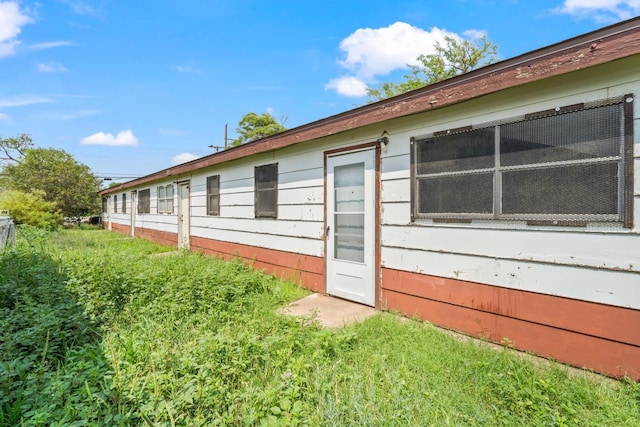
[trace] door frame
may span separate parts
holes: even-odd
[[[191,217],[190,213],[191,209],[190,196],[190,180],[177,181],[178,193],[178,220],[177,225],[178,243],[177,247],[180,249],[190,250],[190,239],[191,235],[190,231],[191,223]],[[187,205],[186,212],[183,212],[183,200],[186,200]],[[186,228],[184,225],[184,219],[186,215]],[[186,232],[186,236],[182,235]]]
[[[107,220],[108,228],[107,226],[108,231],[112,231],[112,217],[111,217],[113,206],[113,196],[111,195],[107,197]]]
[[[132,190],[130,193],[130,235],[131,237],[135,237],[135,228],[137,209],[137,190]]]
[[[323,225],[324,245],[324,255],[323,259],[324,269],[324,283],[323,294],[327,294],[327,284],[328,276],[327,272],[328,262],[328,250],[327,217],[328,213],[327,196],[327,187],[328,159],[329,157],[361,151],[374,150],[374,243],[374,264],[373,269],[374,281],[375,309],[380,311],[381,307],[381,291],[380,287],[381,279],[381,251],[380,238],[381,234],[380,211],[380,192],[381,188],[380,179],[381,153],[381,144],[378,140],[372,142],[366,143],[335,149],[324,151],[323,197],[324,211]]]

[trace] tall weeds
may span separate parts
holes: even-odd
[[[301,322],[276,314],[276,308],[305,294],[300,288],[252,270],[238,261],[225,262],[193,253],[154,254],[170,249],[102,231],[69,231],[48,233],[22,228],[16,250],[3,253],[0,259],[0,425],[56,426],[201,425],[542,425],[640,425],[640,387],[633,382],[594,381],[586,377],[570,375],[562,366],[541,367],[523,359],[509,349],[498,350],[454,339],[430,326],[382,314],[358,325],[334,331],[322,330],[311,321]]]

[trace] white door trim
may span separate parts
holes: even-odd
[[[190,247],[190,182],[188,181],[178,182],[178,248],[188,250]]]
[[[326,207],[325,211],[326,225],[326,252],[325,256],[326,270],[326,293],[332,295],[372,306],[376,306],[376,250],[377,240],[376,189],[376,151],[373,146],[366,149],[359,149],[326,155]]]
[[[130,235],[131,237],[135,237],[135,227],[137,208],[137,191],[135,191],[137,190],[131,191],[130,196]]]

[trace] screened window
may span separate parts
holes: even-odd
[[[277,218],[277,195],[278,165],[276,163],[267,165],[259,166],[255,167],[255,217],[264,217]]]
[[[150,213],[150,189],[147,189],[138,191],[138,198],[137,209],[139,214]]]
[[[545,221],[622,221],[626,227],[631,227],[632,174],[632,123],[633,97],[629,95],[588,106],[580,104],[529,115],[521,119],[490,126],[480,126],[439,133],[425,138],[413,139],[412,166],[414,188],[412,196],[413,217],[438,218],[478,218],[538,220]]]
[[[116,213],[117,213],[118,203],[118,199],[117,195],[114,195],[113,200],[113,212]]]
[[[103,197],[102,200],[102,211],[103,213],[107,213],[108,211],[108,199],[107,197]]]
[[[218,216],[220,209],[220,176],[218,175],[207,177],[207,215],[214,216]]]
[[[173,185],[167,185],[165,186],[158,186],[158,204],[157,209],[159,214],[165,213],[166,214],[173,214]]]
[[[126,194],[125,192],[122,196],[122,213],[126,213],[127,212],[126,205]]]

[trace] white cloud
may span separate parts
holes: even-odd
[[[76,42],[68,41],[61,40],[63,41],[58,41],[44,42],[25,46],[25,50],[26,49],[33,51],[38,51],[55,48],[59,47],[72,46],[76,46]]]
[[[185,136],[188,134],[187,132],[175,129],[160,128],[158,131],[161,135],[169,136],[173,136],[180,137]]]
[[[481,38],[487,36],[487,32],[484,30],[472,29],[468,29],[470,30],[465,30],[462,34],[468,39],[472,40]]]
[[[367,84],[375,82],[377,76],[386,75],[396,70],[417,64],[416,59],[419,55],[434,53],[436,43],[444,44],[445,36],[460,39],[460,35],[435,27],[428,31],[403,22],[396,22],[390,26],[376,29],[366,28],[357,30],[340,42],[340,48],[344,53],[344,59],[337,61],[341,66],[349,71],[349,75],[333,79],[324,86],[328,89],[332,89],[345,96],[358,97],[366,95]],[[469,30],[469,36],[485,34],[477,30]]]
[[[49,103],[55,101],[51,98],[29,94],[23,94],[25,95],[12,96],[8,97],[0,98],[0,108],[24,106],[41,103]]]
[[[171,159],[171,165],[176,165],[188,162],[197,159],[199,156],[186,152],[182,153],[175,156]]]
[[[177,71],[182,73],[201,74],[202,71],[199,69],[194,67],[188,66],[183,66],[179,65],[175,67]]]
[[[358,77],[365,80],[377,75],[385,75],[396,69],[405,67],[409,64],[416,64],[416,58],[421,54],[430,54],[435,52],[434,45],[438,42],[444,42],[444,36],[459,37],[455,34],[435,27],[428,31],[418,28],[402,22],[397,22],[387,27],[376,29],[366,28],[357,30],[340,43],[340,49],[345,52],[346,57],[338,63],[351,71]]]
[[[77,0],[61,0],[61,2],[69,6],[73,11],[75,13],[79,15],[91,16],[94,17],[100,14],[100,10],[97,8],[85,2]]]
[[[0,112],[0,120],[2,120],[7,121],[11,119],[11,118],[8,114]]]
[[[598,22],[614,22],[631,18],[640,14],[640,0],[629,0],[625,1],[615,0],[564,0],[562,5],[553,10],[558,13],[573,15],[579,18],[587,18],[592,19]]]
[[[13,1],[0,2],[0,57],[4,57],[9,56],[15,53],[15,48],[20,42],[17,38],[21,31],[22,26],[33,22],[32,18],[23,10],[20,10],[19,2]]]
[[[82,140],[80,144],[89,145],[123,146],[128,146],[135,147],[139,145],[138,139],[135,136],[131,130],[125,130],[119,132],[115,137],[112,133],[98,132],[87,137]]]
[[[51,112],[43,114],[42,117],[49,120],[68,121],[74,120],[86,117],[90,117],[102,114],[104,113],[104,110],[92,109],[87,109],[71,112]]]
[[[66,67],[63,64],[51,61],[52,62],[45,63],[41,63],[37,65],[37,69],[39,72],[52,73],[60,72],[64,72],[68,71]]]
[[[338,94],[349,97],[361,97],[367,95],[367,84],[355,76],[344,76],[330,80],[325,86],[325,89],[334,89]]]

